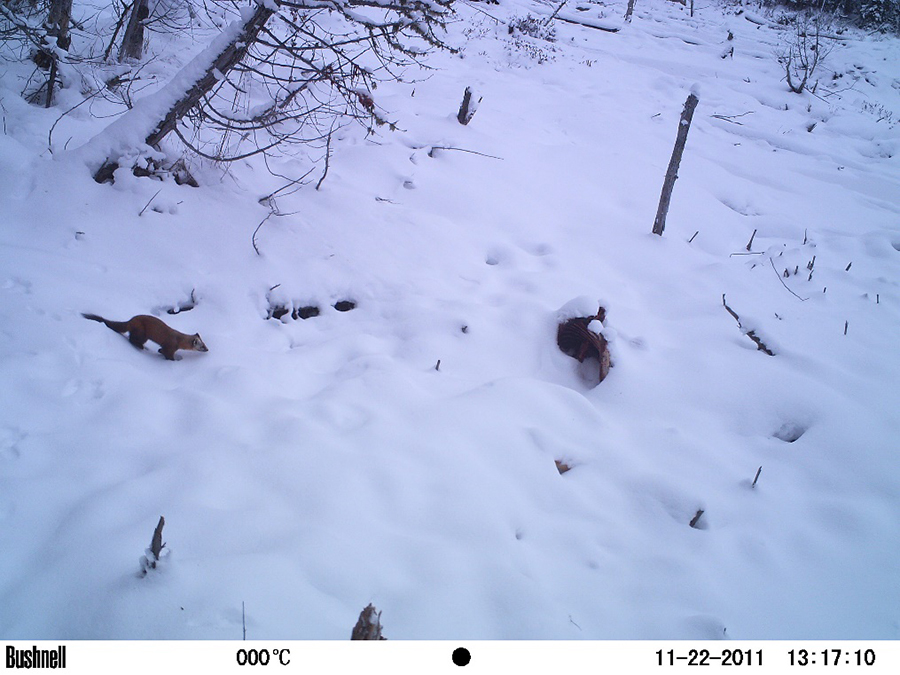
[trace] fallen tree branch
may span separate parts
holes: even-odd
[[[722,297],[723,305],[728,312],[736,321],[739,327],[757,346],[758,350],[762,351],[768,355],[773,356],[776,354],[769,349],[755,333],[753,330],[745,331],[741,323],[739,315],[727,305],[725,293]]]
[[[753,114],[753,111],[749,111],[744,113],[732,115],[718,114],[712,114],[711,117],[717,119],[738,125],[742,125],[742,123],[735,120],[741,117],[748,115]]]
[[[608,25],[604,24],[599,21],[590,21],[580,20],[570,16],[559,14],[555,16],[551,16],[551,19],[602,31],[611,33],[615,33],[619,32],[620,28],[616,26]]]
[[[434,158],[434,151],[439,150],[446,150],[463,152],[497,160],[503,161],[504,158],[462,148],[447,146],[434,146],[428,151],[428,156]]]

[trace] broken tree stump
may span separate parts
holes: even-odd
[[[150,550],[156,562],[159,561],[162,549],[165,545],[162,540],[162,532],[165,522],[164,517],[161,516],[156,527],[152,538]]]
[[[566,320],[558,326],[557,337],[557,342],[561,351],[581,362],[588,358],[596,358],[599,364],[599,381],[602,382],[608,374],[611,363],[607,339],[602,335],[588,328],[594,320],[604,323],[607,311],[601,306],[596,315],[588,317],[577,317]]]
[[[145,577],[151,569],[156,569],[158,564],[161,560],[161,554],[166,545],[162,538],[162,531],[165,524],[165,519],[161,515],[154,532],[149,549],[145,549],[145,555],[141,557],[141,571],[140,576]]]
[[[478,106],[482,99],[479,97],[477,101],[473,101],[473,91],[471,87],[466,87],[463,98],[457,116],[459,123],[466,126],[471,120],[473,118]]]
[[[387,640],[382,634],[382,627],[380,623],[381,612],[377,611],[375,607],[371,603],[363,609],[355,626],[352,631],[351,640]]]

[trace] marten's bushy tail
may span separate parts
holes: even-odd
[[[127,325],[128,322],[118,322],[107,320],[98,315],[86,313],[82,313],[82,316],[87,319],[103,323],[111,329],[119,333],[123,333],[128,330]]]

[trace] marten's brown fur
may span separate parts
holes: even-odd
[[[131,344],[140,349],[144,349],[144,344],[148,339],[160,345],[159,353],[163,355],[167,360],[175,360],[175,352],[180,349],[207,352],[208,348],[198,334],[188,335],[173,329],[157,317],[146,315],[138,315],[125,322],[111,321],[97,315],[84,313],[85,318],[103,323],[111,329],[121,334],[128,333],[128,338]]]

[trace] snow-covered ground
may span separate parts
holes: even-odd
[[[775,54],[790,33],[760,11],[707,3],[694,12],[666,0],[638,0],[632,23],[623,23],[625,2],[567,4],[562,17],[622,29],[613,33],[558,20],[542,40],[508,29],[508,22],[551,14],[556,3],[504,0],[498,5],[460,3],[449,38],[461,51],[436,53],[415,84],[379,86],[376,102],[400,128],[370,136],[348,126],[334,144],[327,177],[277,201],[282,216],[272,216],[257,200],[283,184],[256,159],[221,168],[194,162],[201,189],[118,173],[115,185],[97,185],[76,150],[110,123],[82,106],[60,120],[47,151],[49,127],[81,98],[76,86],[48,111],[23,102],[20,66],[5,65],[0,77],[0,634],[4,638],[240,638],[244,603],[248,638],[346,639],[362,607],[373,602],[391,639],[814,638],[900,639],[900,41],[848,29],[826,57],[816,95],[790,93]],[[120,320],[155,313],[180,331],[200,333],[211,351],[170,362],[81,317],[85,311]],[[595,363],[578,364],[555,345],[560,318],[594,313],[603,304],[614,367],[598,386]],[[650,233],[684,100],[693,88],[699,96],[664,236]],[[151,37],[152,70],[171,73],[199,47],[185,35]],[[138,563],[162,514],[167,557],[143,579]],[[468,127],[455,119],[466,86],[483,99]],[[313,319],[267,318],[278,307],[320,307]],[[283,159],[274,169],[295,178],[301,164]],[[750,330],[776,354],[768,356],[744,333]],[[342,299],[357,303],[350,312],[332,308]],[[194,298],[191,311],[165,312]]]

